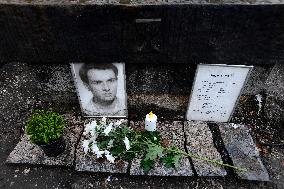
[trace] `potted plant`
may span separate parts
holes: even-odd
[[[31,142],[37,145],[43,150],[46,155],[50,157],[54,157],[62,153],[65,149],[65,142],[63,136],[64,129],[66,125],[64,118],[59,114],[55,112],[51,111],[41,110],[35,110],[32,115],[28,120],[26,123],[25,133],[28,135]]]

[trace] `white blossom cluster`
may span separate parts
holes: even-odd
[[[96,120],[93,121],[85,125],[85,128],[83,134],[84,136],[90,135],[90,137],[88,140],[84,140],[82,145],[84,153],[86,154],[89,152],[91,152],[95,154],[97,158],[101,158],[104,155],[109,162],[114,163],[115,159],[112,155],[107,149],[112,148],[114,144],[112,143],[115,141],[111,140],[109,141],[106,149],[104,150],[100,150],[97,144],[97,140],[98,134],[99,136],[98,130],[104,129],[102,133],[106,136],[109,136],[109,134],[114,128],[118,127],[127,120],[120,119],[115,122],[111,122],[107,124],[106,119],[106,117],[104,117],[99,121],[98,125]],[[127,137],[125,137],[124,142],[127,151],[130,149],[130,143]]]

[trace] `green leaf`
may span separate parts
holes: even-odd
[[[124,153],[125,149],[123,145],[120,145],[118,144],[116,145],[110,149],[110,153],[115,156],[120,156]]]
[[[132,147],[127,151],[126,152],[124,147],[124,149],[125,153],[121,156],[122,159],[126,161],[130,161],[134,159],[136,156],[137,155],[143,155],[144,151],[145,150],[141,147],[142,146],[138,144],[134,144],[130,146]]]
[[[109,141],[110,140],[104,140],[102,141],[98,141],[97,144],[98,148],[101,149],[106,149],[108,145]]]
[[[166,154],[162,159],[161,159],[164,164],[167,168],[175,168],[179,166],[180,164],[180,160],[182,156],[179,154],[171,153]]]
[[[159,145],[160,143],[160,138],[161,138],[159,134],[160,133],[156,131],[152,132],[146,131],[144,131],[141,133],[143,138],[147,138],[146,139],[151,141],[153,143]]]
[[[131,132],[130,128],[129,128],[125,126],[123,126],[122,128],[121,126],[122,133],[125,135],[129,134]]]
[[[64,130],[64,128],[66,125],[65,121],[63,117],[57,113],[51,111],[41,110],[35,110],[29,119],[27,120],[26,125],[26,133],[29,135],[30,139],[33,143],[40,144],[49,144],[50,142],[58,140],[62,135]]]
[[[158,157],[162,157],[163,155],[164,148],[162,146],[155,144],[150,143],[149,145],[148,143],[148,148],[146,150],[145,160],[154,160],[158,158]]]
[[[148,174],[149,171],[154,168],[155,164],[155,161],[153,160],[147,159],[149,160],[143,159],[142,160],[140,163],[141,168],[142,167],[145,174]]]

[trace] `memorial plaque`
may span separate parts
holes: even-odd
[[[187,109],[186,119],[189,120],[214,121],[219,122],[225,122],[229,121],[232,113],[251,70],[253,66],[229,65],[208,65],[202,64],[198,65],[195,78],[194,85],[189,102],[188,111]]]

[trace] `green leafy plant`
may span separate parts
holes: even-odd
[[[233,168],[239,171],[244,171],[246,170],[228,164],[224,164],[216,160],[212,160],[205,157],[198,156],[197,154],[191,153],[187,153],[174,146],[166,146],[162,145],[161,137],[158,131],[153,132],[145,131],[137,131],[131,128],[127,127],[127,121],[123,120],[119,120],[113,123],[102,117],[102,120],[98,121],[95,120],[85,125],[85,130],[83,134],[87,139],[83,141],[83,145],[82,146],[85,154],[90,154],[96,156],[96,158],[106,158],[109,162],[113,163],[117,160],[122,159],[120,160],[130,161],[137,157],[138,158],[142,158],[140,165],[146,174],[155,167],[155,162],[159,161],[169,168],[177,168],[179,165],[182,157],[190,157],[205,161],[220,166]]]
[[[49,144],[54,141],[56,141],[60,139],[63,133],[66,124],[64,119],[61,115],[57,113],[52,111],[40,110],[35,110],[32,114],[32,116],[27,120],[26,125],[25,131],[27,135],[29,135],[31,142],[40,145],[44,145]]]

